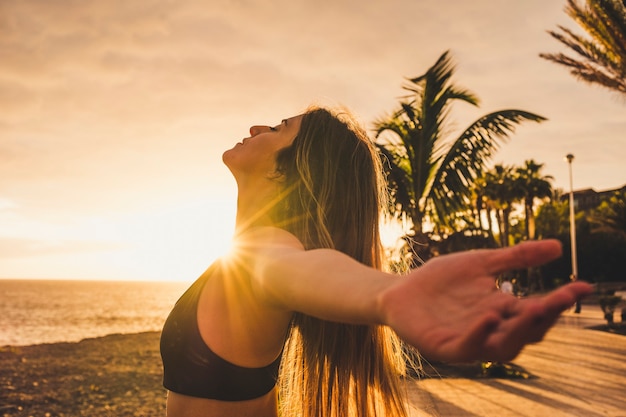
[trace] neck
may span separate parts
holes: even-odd
[[[238,183],[237,211],[235,228],[237,234],[253,227],[270,226],[274,226],[274,222],[271,217],[270,213],[277,201],[279,193],[278,189],[275,183],[271,183],[266,186],[257,183],[252,186],[243,186]]]

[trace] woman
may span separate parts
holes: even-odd
[[[564,309],[591,291],[586,283],[572,283],[543,298],[519,299],[496,291],[495,276],[507,270],[539,265],[560,255],[560,245],[555,241],[533,242],[501,250],[465,252],[437,258],[403,276],[384,272],[378,225],[385,189],[377,153],[363,131],[345,115],[314,107],[304,114],[284,120],[277,126],[252,126],[249,137],[224,153],[223,160],[237,181],[238,195],[235,244],[231,254],[212,265],[177,302],[164,327],[161,342],[165,387],[169,390],[167,408],[169,417],[266,416],[406,416],[405,400],[398,382],[405,363],[397,335],[431,361],[511,360],[525,344],[539,341]]]

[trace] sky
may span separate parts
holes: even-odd
[[[247,135],[251,124],[276,124],[314,104],[349,107],[366,128],[396,109],[405,79],[423,74],[448,49],[456,64],[455,83],[474,92],[482,100],[478,108],[457,103],[452,113],[451,137],[488,112],[516,108],[548,117],[548,122],[522,124],[491,162],[518,165],[531,158],[544,165],[543,173],[554,177],[553,186],[569,190],[569,177],[565,154],[575,154],[572,166],[574,188],[614,189],[626,185],[626,101],[607,90],[579,82],[564,68],[540,58],[539,54],[566,50],[546,32],[561,25],[580,32],[564,11],[565,0],[447,0],[271,0],[90,0],[0,0],[0,278],[46,278],[192,281],[228,246],[234,223],[236,187],[220,155]]]

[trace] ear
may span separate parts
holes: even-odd
[[[268,179],[282,184],[286,181],[286,177],[285,173],[275,168],[273,171],[268,173],[266,177]]]

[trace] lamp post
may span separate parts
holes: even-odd
[[[569,203],[570,230],[571,246],[571,254],[572,274],[570,277],[572,281],[576,281],[578,278],[577,256],[576,241],[575,212],[574,207],[573,181],[572,168],[572,162],[575,156],[571,153],[566,155],[566,159],[569,167],[569,180],[570,184]],[[581,309],[581,304],[578,300],[575,307],[575,313],[580,313]]]

